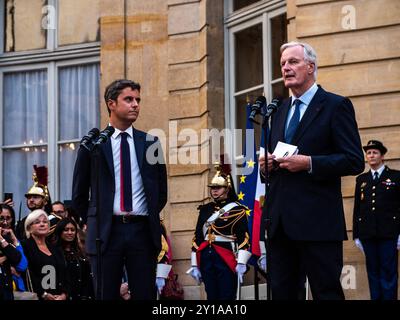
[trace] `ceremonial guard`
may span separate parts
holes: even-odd
[[[46,166],[40,166],[33,165],[34,171],[32,177],[34,182],[33,184],[25,195],[26,199],[26,205],[30,211],[29,213],[37,209],[41,209],[45,210],[48,215],[50,223],[50,229],[49,236],[52,235],[58,222],[62,219],[62,218],[52,212],[51,201],[49,192],[48,187],[48,171]],[[26,218],[25,216],[21,221],[21,217],[19,217],[16,229],[17,238],[21,240],[26,239],[25,229],[24,225]]]
[[[228,167],[217,163],[216,168],[217,172],[209,184],[211,197],[213,201],[204,205],[199,206],[199,215],[193,240],[192,245],[191,263],[192,267],[187,272],[199,283],[204,280],[204,282],[208,300],[234,300],[238,296],[237,292],[243,280],[243,275],[247,269],[247,262],[251,256],[250,250],[247,214],[247,208],[237,202],[237,198]]]
[[[366,154],[366,158],[371,170],[358,176],[356,180],[353,220],[353,236],[356,245],[365,255],[371,300],[397,300],[398,264],[398,250],[400,246],[400,171],[391,169],[384,165],[384,156],[388,149],[380,141],[371,140],[363,148]]]

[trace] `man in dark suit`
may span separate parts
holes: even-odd
[[[268,159],[267,164],[270,175],[270,191],[264,207],[263,217],[266,221],[267,234],[269,242],[267,248],[270,252],[269,264],[271,279],[272,299],[298,299],[298,283],[303,271],[309,279],[313,299],[345,299],[340,281],[343,262],[343,240],[347,239],[341,191],[341,176],[360,174],[364,168],[362,149],[353,107],[349,99],[327,92],[315,83],[317,67],[316,55],[313,47],[303,43],[291,42],[281,46],[281,69],[285,86],[291,89],[292,96],[283,103],[272,118],[270,135],[268,145]],[[298,146],[298,154],[281,158],[271,155],[279,141]],[[265,159],[261,156],[260,161],[262,173],[265,169]]]
[[[99,184],[96,189],[95,171],[91,170],[95,165],[93,154],[83,147],[79,149],[74,171],[72,198],[74,207],[87,225],[86,249],[90,259],[97,285],[96,251],[97,223],[100,223],[100,232],[102,260],[102,278],[103,287],[101,299],[119,299],[121,281],[125,265],[130,290],[133,299],[156,299],[156,277],[167,278],[167,274],[157,274],[157,256],[161,249],[161,231],[159,214],[167,202],[167,185],[166,168],[158,139],[132,127],[138,116],[140,107],[140,85],[130,80],[116,80],[106,88],[104,97],[110,117],[110,125],[116,129],[113,135],[103,144],[99,145],[99,154],[97,163]],[[96,210],[97,196],[100,208]]]
[[[366,159],[371,170],[358,176],[356,180],[353,220],[353,237],[358,248],[365,254],[371,300],[397,300],[398,274],[398,251],[400,244],[400,171],[391,169],[384,165],[384,156],[388,149],[379,140],[370,140],[364,148],[366,155]]]

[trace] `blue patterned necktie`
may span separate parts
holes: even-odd
[[[119,135],[121,136],[120,155],[120,203],[121,211],[126,212],[132,212],[132,185],[131,172],[130,151],[129,144],[127,140],[128,134],[129,133],[123,132]]]
[[[297,99],[294,102],[295,108],[294,112],[291,118],[285,133],[285,142],[287,143],[291,143],[292,140],[300,121],[300,110],[301,100]]]

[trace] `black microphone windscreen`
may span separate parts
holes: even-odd
[[[100,130],[97,128],[92,128],[88,133],[87,137],[88,136],[91,139],[98,136],[100,134]]]
[[[256,100],[256,102],[263,103],[263,104],[266,103],[266,99],[265,96],[259,96]]]
[[[115,128],[111,126],[107,126],[100,134],[98,140],[97,138],[96,144],[100,144],[106,142],[109,137],[115,132]]]

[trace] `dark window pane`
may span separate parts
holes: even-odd
[[[242,149],[244,148],[245,140],[247,117],[246,111],[247,99],[249,100],[250,104],[254,103],[257,97],[263,95],[263,89],[259,89],[246,94],[240,95],[236,97],[236,128],[242,130],[242,145],[238,141],[237,148],[237,156],[242,154]],[[260,136],[261,132],[260,125],[254,124],[255,135],[254,133],[257,149],[259,147],[260,141]],[[261,117],[257,115],[256,120],[261,123]]]
[[[247,6],[254,3],[258,2],[260,0],[234,0],[233,3],[233,10],[235,11]]]
[[[235,34],[235,71],[236,80],[235,91],[237,92],[263,83],[263,59],[262,36],[262,24],[258,24],[243,30]]]
[[[283,99],[289,97],[289,91],[284,85],[283,81],[282,81],[272,85],[273,98],[278,98]]]
[[[280,49],[281,45],[287,42],[287,25],[286,14],[277,16],[271,19],[271,42],[272,48],[271,46],[272,60],[272,79],[276,79],[281,77],[280,60]]]

